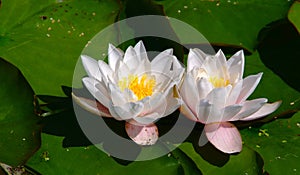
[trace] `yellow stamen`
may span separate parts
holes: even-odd
[[[224,78],[210,77],[209,80],[211,82],[215,88],[218,88],[227,86],[229,83],[230,85],[230,81],[228,80],[222,79]]]
[[[139,100],[143,99],[145,97],[150,96],[153,94],[153,90],[156,84],[156,82],[154,78],[148,76],[148,75],[145,74],[140,77],[133,75],[128,76],[128,78],[124,78],[118,82],[119,87],[123,90],[126,88],[130,89],[136,96],[138,99]]]

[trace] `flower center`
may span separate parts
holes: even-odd
[[[209,80],[211,82],[215,88],[218,88],[228,86],[226,85],[230,84],[229,80],[226,80],[222,78],[212,77],[210,77]]]
[[[150,96],[153,94],[153,90],[156,84],[156,82],[154,78],[149,76],[145,74],[140,77],[133,75],[128,76],[128,78],[124,78],[118,82],[119,87],[123,90],[126,88],[130,89],[136,96],[138,99],[139,100],[143,99],[145,97]]]

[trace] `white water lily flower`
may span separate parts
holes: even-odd
[[[261,79],[262,73],[251,75],[243,79],[244,65],[244,55],[242,50],[238,52],[227,61],[225,56],[221,50],[215,55],[208,55],[196,48],[190,50],[187,63],[187,73],[179,90],[179,91],[184,103],[181,107],[181,112],[190,119],[205,124],[204,129],[207,138],[215,147],[223,152],[228,153],[240,152],[242,148],[242,140],[238,129],[229,121],[235,121],[240,120],[244,121],[253,120],[267,115],[275,111],[279,106],[281,102],[280,101],[269,104],[267,98],[261,98],[250,100],[246,100],[253,92]]]
[[[90,100],[81,98],[73,95],[74,100],[84,108],[93,113],[105,117],[113,117],[118,120],[125,120],[134,126],[132,127],[126,127],[133,131],[134,129],[141,130],[141,126],[133,127],[137,125],[148,126],[150,127],[155,120],[168,115],[175,111],[181,104],[181,100],[175,96],[174,92],[180,81],[184,72],[184,69],[172,53],[172,49],[165,50],[159,54],[150,62],[147,56],[145,48],[141,41],[133,47],[129,46],[125,53],[119,49],[110,44],[108,51],[108,64],[101,60],[96,60],[86,55],[81,56],[83,65],[88,75],[82,81],[88,90],[98,102],[96,103]],[[155,126],[153,130],[154,134],[158,135]],[[148,132],[141,136],[147,137]],[[138,141],[136,143],[142,143]],[[130,132],[128,135],[131,136]]]

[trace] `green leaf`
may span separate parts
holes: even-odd
[[[299,19],[300,13],[300,3],[299,1],[295,1],[291,7],[288,14],[288,18],[294,25],[297,29],[300,34],[300,17]]]
[[[63,148],[61,144],[62,140],[62,137],[58,137],[45,134],[42,134],[42,140],[43,140],[41,149],[30,159],[27,165],[40,173],[50,175],[55,174],[103,174],[107,175],[122,174],[126,175],[139,174],[147,175],[160,174],[168,175],[181,174],[179,170],[181,166],[179,162],[172,156],[164,156],[157,159],[146,161],[139,161],[131,163],[127,166],[123,166],[119,164],[106,154],[94,146],[82,147],[67,148]]]
[[[119,6],[117,2],[113,0],[105,0],[101,1],[89,0],[86,1],[74,0],[59,2],[52,0],[45,1],[29,0],[20,1],[18,0],[4,0],[0,9],[0,16],[1,20],[0,25],[0,55],[18,67],[27,79],[37,94],[63,95],[60,86],[65,85],[71,86],[74,68],[81,51],[92,37],[108,25],[113,23],[118,13]],[[99,48],[99,55],[107,52],[108,45],[101,45]],[[115,36],[106,36],[111,39],[115,39]]]
[[[14,166],[23,165],[35,151],[39,148],[40,144],[40,128],[37,123],[39,118],[34,114],[34,108],[33,104],[34,100],[34,95],[33,91],[28,83],[18,69],[0,58],[0,76],[1,88],[0,95],[1,99],[0,106],[0,134],[1,138],[0,145],[0,162]]]
[[[299,155],[300,151],[299,149],[300,141],[299,132],[300,134],[300,112],[297,112],[292,118],[288,119],[279,119],[271,123],[266,124],[259,128],[253,128],[245,129],[241,131],[243,139],[246,145],[254,149],[261,154],[264,160],[265,164],[265,169],[268,173],[273,175],[290,174],[299,174],[299,165],[300,159]]]
[[[298,110],[300,110],[300,93],[287,85],[280,77],[275,74],[262,63],[257,52],[252,55],[246,57],[245,66],[245,73],[244,77],[261,72],[264,72],[261,80],[254,92],[249,99],[260,98],[268,98],[269,102],[274,102],[279,100],[283,101],[281,105],[271,116],[276,116],[288,114],[293,113]]]
[[[216,166],[211,164],[200,156],[194,149],[191,143],[185,143],[180,146],[180,147],[197,165],[204,175],[219,174],[217,175],[238,174],[242,174],[255,175],[259,174],[262,170],[261,164],[262,164],[260,156],[254,151],[244,146],[242,152],[236,155],[231,155],[227,163],[221,167]],[[212,159],[219,159],[219,156],[214,156],[216,157],[212,157]]]
[[[260,0],[242,1],[230,0],[208,1],[210,0],[200,1],[195,0],[189,1],[178,1],[166,0],[157,3],[163,4],[166,15],[186,22],[194,27],[206,37],[209,41],[215,45],[234,45],[243,47],[250,51],[254,51],[256,44],[256,37],[260,29],[268,23],[275,20],[285,17],[288,10],[292,2],[286,1],[276,1]]]

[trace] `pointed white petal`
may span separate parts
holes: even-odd
[[[108,53],[108,61],[109,65],[113,71],[116,71],[119,63],[123,58],[124,53],[119,49],[118,49],[114,46],[111,44],[109,44]]]
[[[273,112],[280,106],[281,102],[282,101],[276,101],[278,102],[271,103],[267,103],[262,106],[258,111],[251,115],[245,118],[241,119],[242,120],[247,121],[257,119],[265,116]]]
[[[94,79],[89,77],[86,77],[82,79],[83,83],[91,94],[96,99],[102,104],[105,106],[108,106],[110,101],[108,93],[105,87],[98,81]]]
[[[241,92],[243,83],[243,80],[241,80],[235,84],[229,94],[227,100],[226,105],[232,105],[237,103],[237,100]]]
[[[112,117],[107,107],[103,106],[102,104],[97,101],[81,97],[79,97],[72,93],[72,99],[80,106],[84,109],[92,113],[93,114],[103,117]]]
[[[144,45],[142,41],[139,41],[134,47],[134,49],[139,58],[140,61],[142,61],[142,60],[147,58],[148,60],[146,50]]]
[[[190,72],[195,66],[197,67],[201,67],[203,63],[206,56],[207,55],[200,50],[198,49],[190,49],[188,56],[187,65],[187,72]]]
[[[242,104],[243,106],[240,112],[229,121],[233,121],[240,120],[253,114],[259,110],[263,105],[267,103],[267,99],[265,98],[260,98],[258,99],[257,99],[246,101],[243,103]]]
[[[112,69],[102,60],[98,60],[98,64],[100,69],[100,71],[102,75],[103,80],[107,82],[108,82],[108,79],[112,80],[114,83],[113,73]]]
[[[198,102],[196,107],[197,117],[200,122],[206,124],[211,122],[209,116],[211,116],[212,108],[212,104],[210,104],[208,100],[203,99]],[[218,112],[220,111],[216,111],[214,112]],[[218,116],[216,115],[215,115],[213,116]]]
[[[257,86],[260,80],[261,80],[262,74],[263,73],[259,73],[255,75],[251,75],[245,78],[243,81],[242,89],[240,94],[237,100],[237,103],[240,103],[246,100],[253,92]]]
[[[125,53],[123,62],[128,66],[129,70],[133,71],[140,63],[140,59],[138,57],[136,52],[132,46],[129,46],[126,51]]]
[[[239,132],[237,128],[232,124],[228,122],[224,122],[220,123],[216,123],[210,124],[205,125],[204,129],[206,133],[206,135],[208,139],[216,148],[225,153],[233,153],[240,152],[242,149],[242,140]]]
[[[162,57],[161,58],[158,54],[158,56],[154,58],[151,62],[151,70],[152,72],[163,73],[163,74],[167,72],[170,72],[172,64],[173,58],[173,56],[167,55],[166,55]],[[160,54],[162,54],[161,52]]]
[[[101,76],[99,68],[96,60],[86,55],[81,55],[81,58],[83,66],[88,75],[89,76],[99,80],[101,80]]]
[[[245,60],[243,50],[240,51],[236,53],[227,61],[228,69],[230,76],[230,82],[234,82],[242,79],[244,70],[244,64]]]
[[[190,76],[192,75],[187,74],[184,79],[183,83],[180,89],[180,94],[185,103],[192,111],[195,115],[197,113],[196,108],[196,106],[199,100],[199,97],[196,86],[194,79]]]

